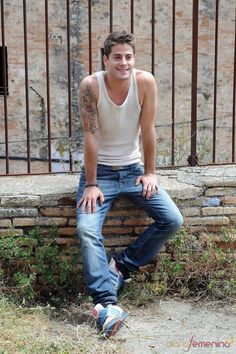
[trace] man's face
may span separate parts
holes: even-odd
[[[121,80],[129,79],[135,64],[135,56],[133,52],[133,48],[130,45],[126,44],[117,44],[112,47],[111,52],[109,56],[104,55],[104,63],[107,71],[109,75],[116,79]]]

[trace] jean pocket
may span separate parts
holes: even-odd
[[[144,166],[139,164],[131,166],[131,173],[135,175],[143,175],[144,173]]]

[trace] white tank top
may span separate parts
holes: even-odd
[[[101,164],[113,166],[122,166],[141,162],[141,155],[139,145],[140,121],[140,117],[141,107],[139,103],[135,68],[131,75],[129,90],[126,98],[122,105],[118,106],[109,98],[106,88],[104,78],[104,71],[97,72],[96,75],[98,81],[99,91],[99,96],[97,105],[99,129],[98,152],[98,163]]]

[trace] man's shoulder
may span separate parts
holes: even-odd
[[[93,75],[89,75],[83,78],[80,85],[82,86],[80,87],[86,86],[93,87],[91,88],[96,88],[97,86],[97,79],[96,74],[91,74]]]
[[[136,77],[138,81],[143,82],[153,82],[155,79],[153,75],[149,72],[147,71],[136,69]]]

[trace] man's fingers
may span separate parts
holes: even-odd
[[[104,196],[102,192],[99,197],[100,201],[100,205],[102,205],[103,204],[105,199],[104,200]]]
[[[88,200],[86,204],[86,213],[91,213],[91,200]]]
[[[141,184],[140,183],[142,176],[138,176],[135,181],[135,185]]]

